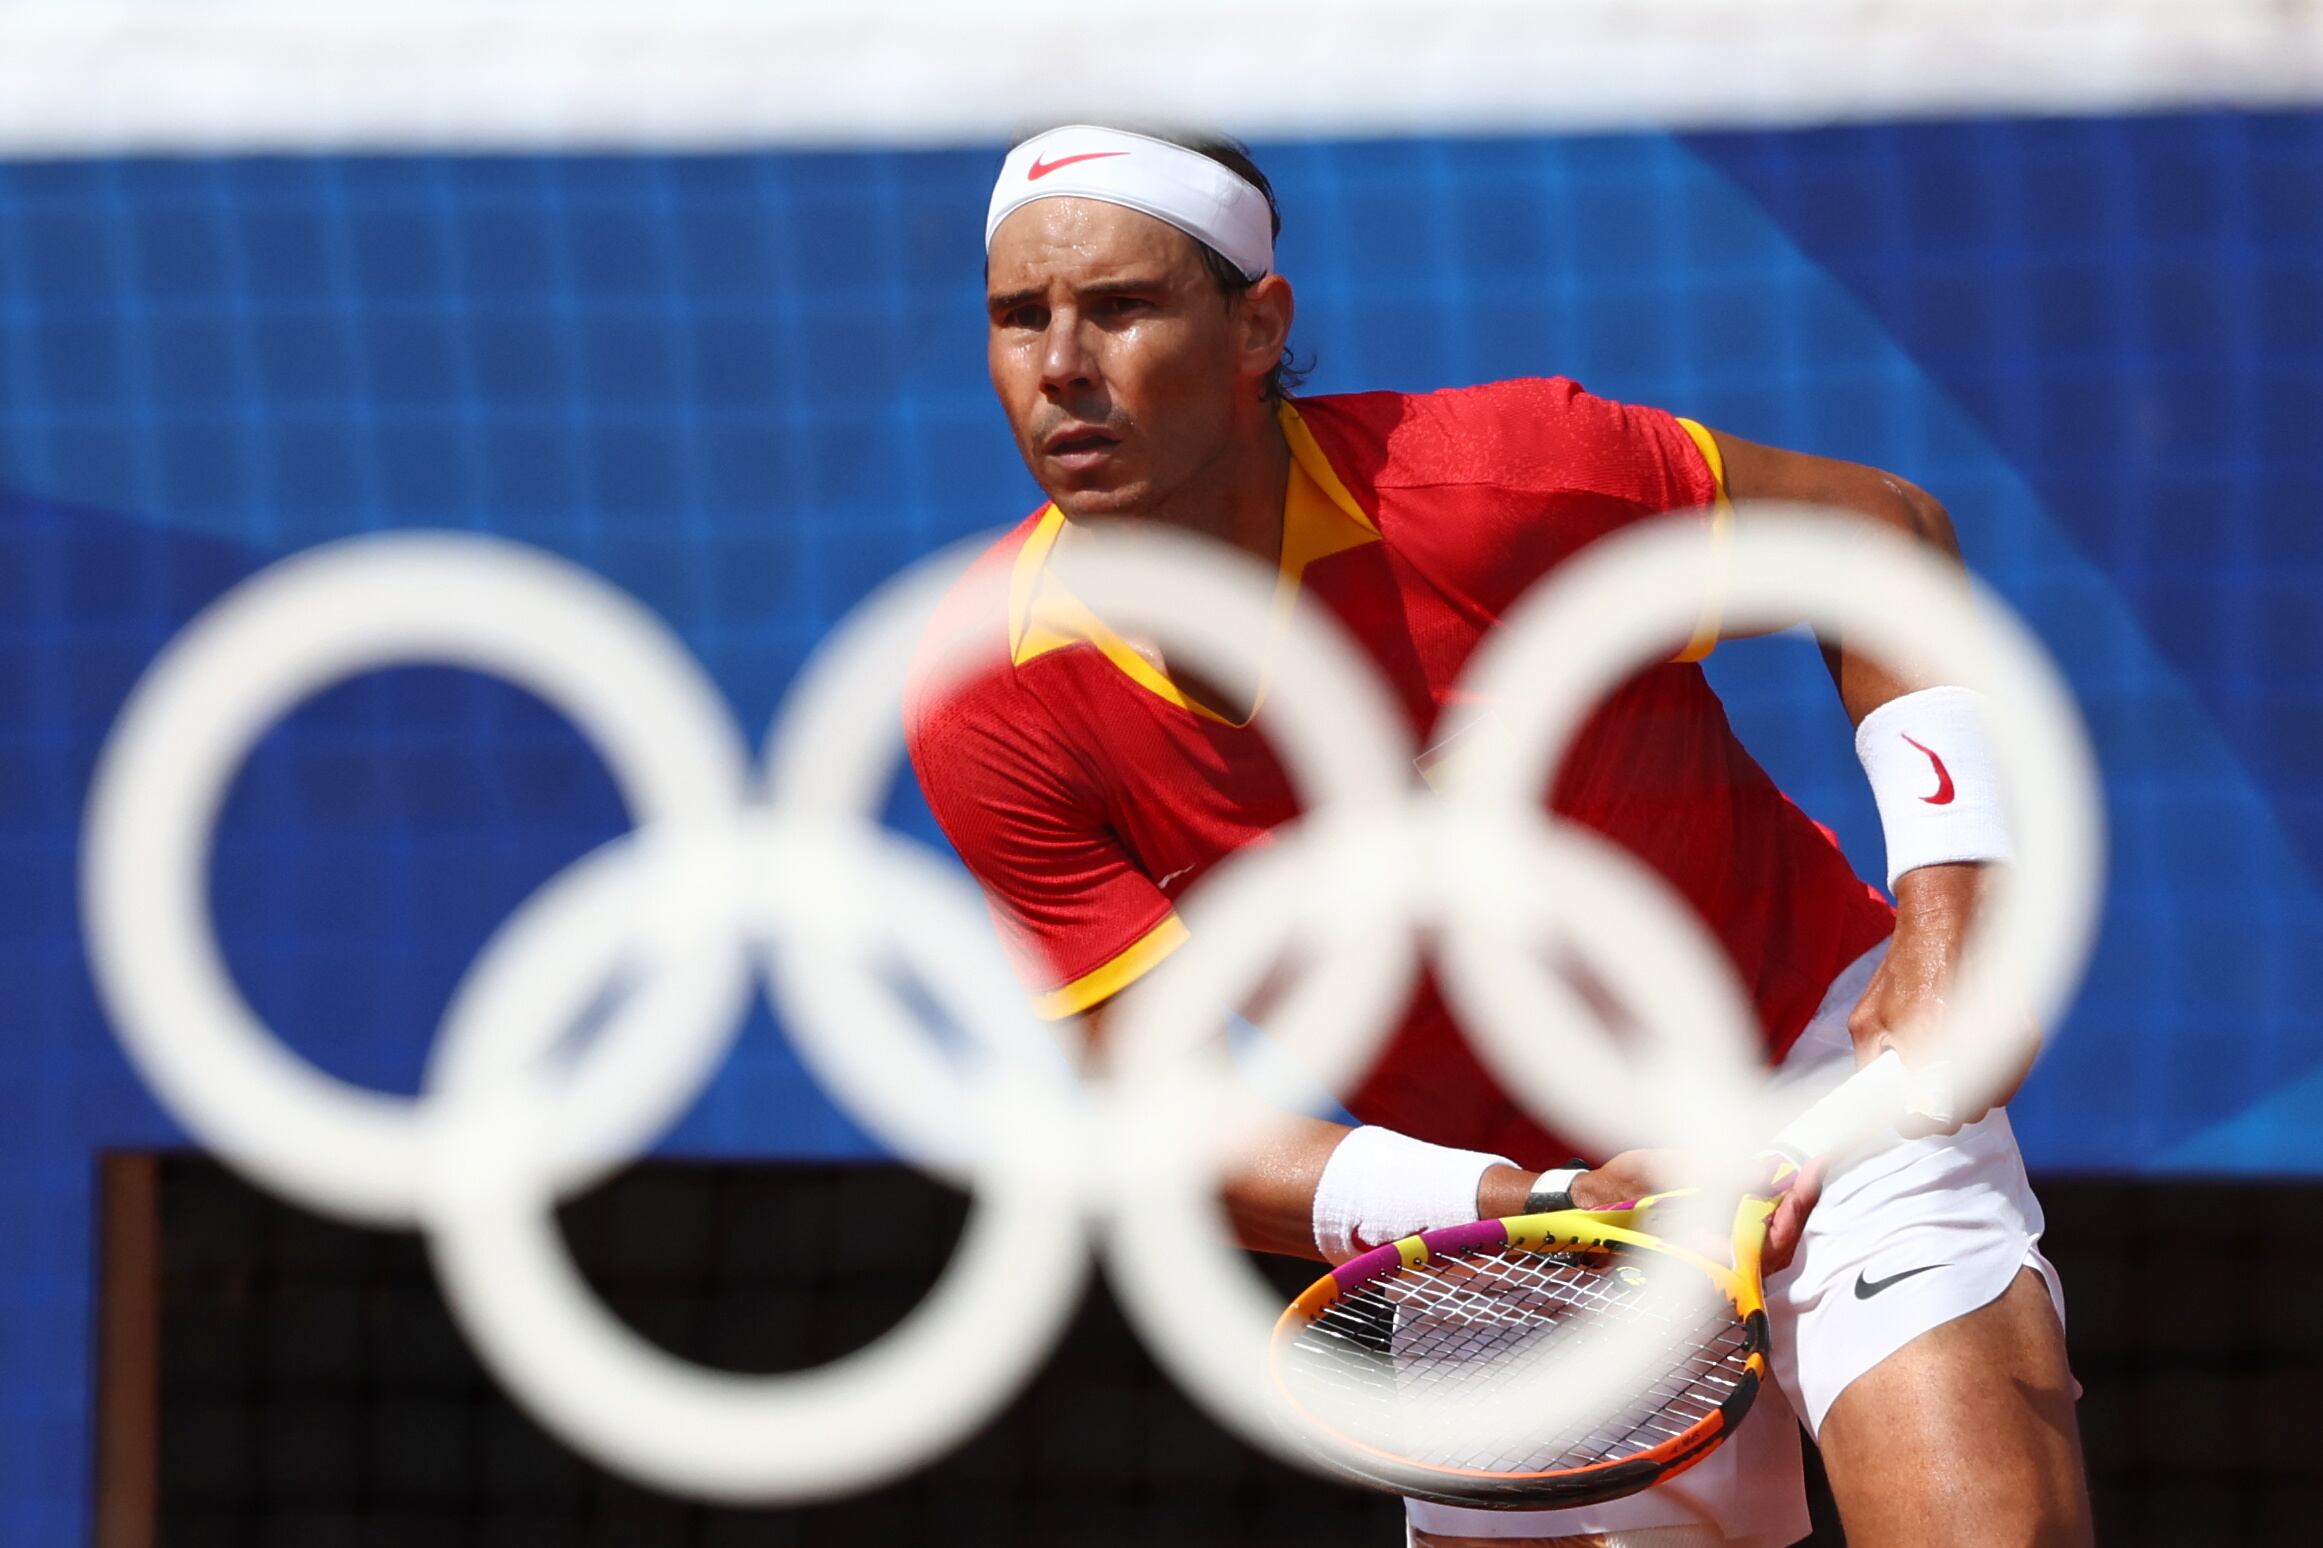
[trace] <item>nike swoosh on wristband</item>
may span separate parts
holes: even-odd
[[[1942,759],[1934,751],[1907,735],[1902,735],[1904,740],[1928,757],[1939,779],[1939,787],[1934,794],[1920,798],[1925,804],[1940,805],[1952,804],[1956,795],[1954,783]]]
[[[1923,1273],[1949,1265],[1940,1263],[1909,1269],[1881,1280],[1869,1280],[1860,1270],[1854,1291],[1855,1297],[1860,1300],[1867,1300],[1902,1281]]]
[[[1123,156],[1131,153],[1123,151],[1080,153],[1062,157],[1052,161],[1043,161],[1038,157],[1028,170],[1027,180],[1037,180],[1061,168],[1087,160]]]

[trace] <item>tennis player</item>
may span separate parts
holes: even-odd
[[[1748,522],[1747,500],[1818,501],[1958,557],[1946,512],[1908,481],[1869,468],[1775,449],[1545,378],[1442,391],[1293,397],[1286,372],[1294,293],[1273,262],[1279,218],[1268,182],[1240,147],[1076,124],[1023,140],[1002,164],[986,222],[990,374],[1026,464],[1049,498],[984,557],[1007,574],[1006,662],[908,706],[910,753],[933,812],[976,877],[1043,1013],[1100,1022],[1105,1004],[1187,939],[1172,899],[1296,812],[1258,705],[1174,668],[1154,643],[1114,632],[1070,591],[1071,556],[1121,522],[1169,525],[1278,565],[1291,606],[1328,609],[1360,641],[1433,756],[1468,725],[1447,691],[1504,608],[1594,539],[1669,512]],[[1829,834],[1787,800],[1737,741],[1698,663],[1718,639],[1708,619],[1680,657],[1644,668],[1594,713],[1548,795],[1554,810],[1618,842],[1680,892],[1723,946],[1751,995],[1777,1078],[1825,1085],[1885,1046],[1925,1065],[1941,1035],[1941,996],[1990,865],[2010,852],[1972,693],[1903,679],[1834,640],[1825,650],[1884,819],[1895,906],[1855,876]],[[2083,1543],[2090,1534],[2056,1275],[2036,1247],[2042,1226],[2004,1111],[1957,1113],[1852,1165],[1776,1243],[1793,1261],[1768,1281],[1780,1388],[1817,1440],[1853,1547]],[[1636,1195],[1649,1155],[1582,1169],[1487,1077],[1429,986],[1348,1103],[1361,1128],[1316,1121],[1229,1181],[1228,1206],[1249,1246],[1335,1259],[1422,1228]],[[1410,1503],[1414,1542],[1791,1543],[1808,1531],[1795,1429],[1780,1404],[1762,1402],[1728,1446],[1667,1485],[1593,1509],[1511,1514]]]

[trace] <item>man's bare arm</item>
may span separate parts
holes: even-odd
[[[1929,865],[1903,873],[1894,883],[1899,912],[1895,941],[1849,1023],[1861,1058],[1891,1046],[1903,1047],[1908,1060],[1921,1039],[1935,1036],[1942,993],[1988,878],[1983,864]],[[1906,479],[1868,466],[1769,447],[1713,430],[1724,465],[1728,495],[1738,506],[1737,523],[1751,520],[1745,502],[1765,500],[1814,503],[1889,528],[1956,568],[1962,561],[1952,520],[1938,500]],[[1823,636],[1824,657],[1852,725],[1860,725],[1865,717],[1895,698],[1935,684],[1908,679],[1886,664],[1849,648],[1844,637]],[[1957,1115],[1965,1121],[1982,1115],[1974,1110]],[[1998,1099],[2013,1096],[2014,1082]]]
[[[1286,1115],[1279,1127],[1246,1153],[1225,1179],[1220,1195],[1239,1243],[1252,1250],[1309,1258],[1321,1257],[1315,1238],[1314,1195],[1330,1156],[1352,1130],[1347,1125],[1320,1118]],[[1477,1203],[1480,1218],[1519,1214],[1538,1173],[1498,1165],[1486,1170],[1478,1186]],[[1615,1179],[1585,1175],[1574,1187],[1576,1202],[1609,1203],[1628,1196],[1610,1190],[1620,1186]],[[1102,1040],[1109,1002],[1093,1007],[1080,1018],[1081,1032],[1093,1047]]]
[[[1733,502],[1778,501],[1816,504],[1882,526],[1918,543],[1934,556],[1958,568],[1962,557],[1953,524],[1941,502],[1909,481],[1873,467],[1766,446],[1713,430],[1724,465],[1727,493]],[[1898,696],[1933,684],[1909,681],[1876,660],[1848,650],[1843,639],[1824,637],[1825,658],[1852,724],[1858,724],[1875,709]],[[1751,513],[1745,508],[1737,512],[1737,523],[1748,523]]]

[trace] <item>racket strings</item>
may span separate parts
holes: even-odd
[[[1724,1297],[1675,1303],[1649,1289],[1630,1254],[1557,1255],[1506,1249],[1498,1253],[1423,1262],[1347,1293],[1298,1336],[1285,1361],[1285,1379],[1351,1439],[1423,1466],[1502,1474],[1562,1471],[1629,1457],[1687,1432],[1719,1409],[1743,1378],[1751,1341]],[[1638,1375],[1581,1423],[1544,1432],[1538,1405],[1496,1404],[1553,1375],[1543,1359],[1571,1359],[1594,1341],[1616,1337],[1629,1344]]]
[[[1734,1380],[1723,1372],[1724,1345],[1745,1346],[1743,1331],[1722,1315],[1689,1328],[1643,1308],[1624,1306],[1632,1321],[1650,1321],[1660,1338],[1632,1346],[1631,1353],[1648,1376],[1643,1386],[1602,1410],[1596,1423],[1546,1434],[1529,1426],[1519,1433],[1493,1435],[1459,1453],[1453,1464],[1481,1470],[1549,1471],[1630,1456],[1684,1433],[1709,1415],[1734,1389]],[[1421,1351],[1422,1380],[1443,1390],[1436,1396],[1439,1412],[1464,1413],[1541,1377],[1539,1362],[1548,1354],[1531,1323],[1504,1323],[1520,1347],[1512,1350],[1508,1337],[1462,1340]],[[1563,1333],[1559,1355],[1570,1356],[1584,1340],[1612,1337],[1609,1319],[1600,1314],[1575,1323]],[[1480,1379],[1470,1378],[1468,1361],[1485,1360]],[[1415,1438],[1407,1421],[1404,1439],[1408,1450]],[[1506,1308],[1495,1308],[1495,1318],[1506,1319]]]

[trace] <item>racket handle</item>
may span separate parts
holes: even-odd
[[[1897,1052],[1890,1048],[1813,1104],[1779,1132],[1768,1149],[1798,1166],[1834,1154],[1899,1119],[1907,1112],[1912,1094],[1912,1075]]]

